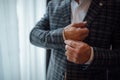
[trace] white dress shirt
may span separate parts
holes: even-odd
[[[72,0],[71,3],[71,9],[72,13],[71,20],[72,18],[71,22],[74,23],[84,22],[83,21],[87,13],[89,7],[91,3],[91,0],[79,0],[79,1],[79,5],[78,2],[74,1],[76,0]],[[90,64],[92,61],[94,56],[93,49],[91,46],[91,55],[89,60],[87,60],[89,61],[84,64]]]

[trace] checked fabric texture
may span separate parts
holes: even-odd
[[[89,36],[83,41],[85,42],[92,46],[94,50],[94,58],[91,64],[89,65],[78,65],[67,61],[65,54],[65,46],[64,41],[62,35],[63,28],[65,27],[71,23],[71,10],[70,6],[71,0],[53,0],[49,2],[48,7],[46,13],[42,19],[40,20],[32,30],[30,34],[30,42],[35,45],[39,47],[49,48],[52,51],[47,75],[47,80],[64,80],[65,74],[66,72],[66,76],[67,80],[120,80],[120,32],[120,0],[92,0],[92,2],[90,6],[87,14],[84,20],[88,22],[87,27],[90,31]]]

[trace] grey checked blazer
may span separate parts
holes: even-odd
[[[90,31],[89,36],[83,41],[85,42],[92,46],[94,50],[94,58],[91,64],[89,65],[84,65],[86,64],[81,65],[75,64],[68,61],[67,60],[65,54],[65,46],[64,41],[62,35],[63,28],[70,24],[71,22],[71,9],[70,4],[71,0],[53,0],[49,2],[46,14],[44,16],[36,25],[32,30],[30,34],[30,42],[35,45],[41,47],[48,48],[52,50],[48,71],[47,80],[64,80],[65,71],[67,74],[67,80],[120,80],[120,32],[120,0],[92,0],[92,2],[89,9],[87,14],[84,20],[88,22],[87,27]]]

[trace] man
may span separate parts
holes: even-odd
[[[120,49],[120,1],[118,0],[53,0],[49,2],[47,11],[45,15],[36,25],[31,32],[30,37],[30,39],[31,43],[37,46],[51,49],[51,55],[48,72],[47,79],[48,80],[120,80]]]

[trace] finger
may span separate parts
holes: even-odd
[[[67,45],[66,46],[66,52],[67,52],[66,56],[72,56],[74,58],[78,58],[79,56],[78,57],[79,50],[76,48],[72,48],[71,46]]]
[[[69,57],[73,57],[71,52],[67,50],[65,53],[66,56]]]
[[[89,33],[89,32],[88,28],[83,28],[78,31],[81,33],[80,36],[81,37],[85,35],[88,35]]]
[[[76,59],[73,57],[69,51],[66,51],[65,55],[67,56],[67,60],[71,62],[75,63]]]
[[[71,40],[65,40],[65,44],[68,45],[66,47],[67,49],[71,49],[72,51],[71,47],[74,48],[78,47],[78,45],[79,47],[81,42],[79,41],[80,42]],[[70,47],[69,48],[69,46],[70,46]]]
[[[72,48],[70,47],[66,49],[66,54],[64,55],[69,56],[76,57],[76,52],[75,54],[74,50],[70,49]]]
[[[67,51],[74,53],[75,51],[76,50],[72,47],[68,45],[66,45],[65,48]]]
[[[81,32],[81,36],[84,34],[88,34],[89,33],[89,29],[87,28],[77,28],[77,32],[78,30],[80,34]]]
[[[77,45],[76,44],[73,40],[66,40],[64,41],[66,45],[66,49],[69,49],[69,46],[73,47]]]
[[[76,64],[79,64],[80,63],[79,59],[76,58],[69,54],[72,54],[67,52],[66,51],[67,60]]]
[[[85,36],[81,36],[81,37],[80,41],[84,41],[85,39],[88,35],[89,34],[82,34]]]
[[[86,27],[87,23],[85,20],[85,22],[75,23],[74,22],[72,26],[78,28],[82,28]]]
[[[65,54],[65,55],[73,58],[78,59],[80,57],[74,52],[72,52],[67,50]]]

